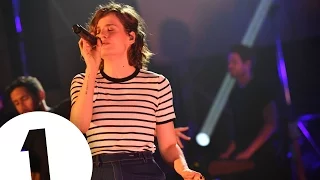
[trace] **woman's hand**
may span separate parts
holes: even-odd
[[[86,64],[87,68],[88,69],[92,71],[97,72],[99,69],[100,64],[102,59],[101,58],[101,41],[98,37],[97,44],[98,45],[93,46],[87,41],[85,39],[81,38],[78,43],[82,57],[83,57]]]
[[[185,180],[205,180],[205,179],[202,175],[202,174],[193,170],[187,169],[185,170],[184,170],[178,173],[182,176],[182,178]]]

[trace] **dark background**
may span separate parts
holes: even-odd
[[[196,144],[195,138],[205,118],[226,73],[227,67],[226,56],[230,45],[241,42],[259,1],[257,0],[203,0],[199,1],[185,0],[147,0],[124,0],[118,1],[134,5],[148,24],[150,47],[156,54],[149,67],[150,70],[163,74],[170,79],[175,97],[174,101],[177,117],[176,126],[191,126],[187,134],[193,138],[185,150],[192,160],[199,160],[200,152],[205,149],[207,159],[220,151],[226,145],[226,138],[223,128],[217,128],[209,148],[202,148]],[[85,24],[97,5],[106,2],[101,0],[84,1],[42,0],[1,1],[0,26],[0,90],[4,89],[12,80],[18,76],[27,74],[38,77],[47,92],[47,103],[52,106],[68,96],[71,79],[78,73],[84,71],[84,63],[80,60],[77,43],[78,39],[71,30],[71,26],[76,23]],[[269,85],[279,95],[278,100],[281,116],[286,117],[288,112],[282,97],[282,91],[277,70],[276,48],[275,43],[278,36],[281,40],[284,58],[286,63],[292,102],[292,115],[289,120],[294,120],[303,115],[319,113],[320,104],[318,70],[320,63],[320,0],[275,0],[274,5],[265,20],[259,32],[254,45],[256,56],[255,76]],[[17,33],[15,25],[15,8],[13,4],[17,4],[22,26],[22,33]],[[223,121],[230,118],[227,113],[223,113],[217,127],[223,127]],[[24,47],[25,59],[22,54],[21,47]]]

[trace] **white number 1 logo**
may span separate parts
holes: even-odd
[[[50,180],[69,180],[73,179],[80,180],[90,180],[92,173],[92,158],[89,146],[83,134],[68,120],[58,115],[47,112],[31,112],[20,115],[12,119],[0,128],[0,179],[13,180],[31,180],[30,159],[32,156],[27,145],[28,141],[32,141],[36,138],[34,134],[38,134],[37,137],[38,138],[45,143],[39,143],[39,146],[33,144],[33,150],[38,148],[45,149],[42,145],[46,145],[47,149],[42,152],[47,154],[47,164],[40,164],[40,168],[48,168],[50,176]]]

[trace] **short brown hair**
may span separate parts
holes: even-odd
[[[241,58],[241,61],[244,62],[248,60],[252,60],[253,56],[253,49],[251,47],[241,44],[236,44],[232,46],[230,50],[231,53],[238,53]]]
[[[96,9],[95,13],[91,16],[87,25],[90,32],[96,33],[96,27],[100,19],[104,17],[110,13],[114,13],[120,21],[124,27],[125,30],[128,34],[133,31],[136,35],[135,41],[132,45],[128,51],[129,64],[134,67],[139,68],[147,69],[147,64],[148,66],[149,61],[153,54],[149,49],[146,42],[146,29],[144,20],[142,18],[136,11],[133,7],[120,3],[110,2],[104,5],[99,5]],[[103,68],[103,62],[101,67],[99,68]]]
[[[20,76],[11,83],[6,89],[6,93],[9,99],[12,91],[19,87],[25,87],[29,92],[30,93],[37,98],[39,97],[39,93],[40,91],[44,91],[44,89],[40,82],[36,77],[30,76]]]

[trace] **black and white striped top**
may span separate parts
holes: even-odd
[[[154,138],[156,125],[167,123],[175,119],[175,115],[173,105],[173,100],[171,87],[169,81],[164,76],[153,72],[140,69],[136,69],[134,73],[126,78],[118,79],[113,78],[107,75],[102,71],[98,73],[95,84],[93,102],[93,114],[89,129],[86,134],[89,145],[93,156],[102,153],[125,153],[141,151],[155,151]],[[82,73],[75,76],[72,81],[70,91],[72,106],[76,101],[86,74]]]

